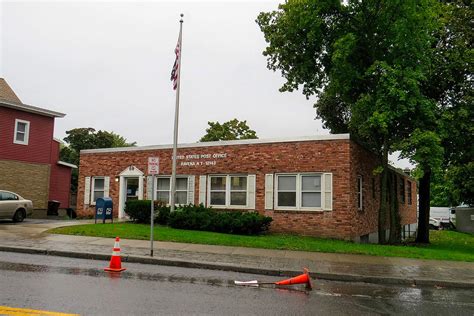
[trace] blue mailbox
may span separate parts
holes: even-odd
[[[97,198],[96,202],[95,223],[97,223],[97,219],[102,219],[103,223],[105,223],[106,219],[111,219],[111,220],[113,224],[113,203],[111,198],[109,197],[105,197],[101,198]]]

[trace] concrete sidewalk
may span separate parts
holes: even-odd
[[[213,269],[280,276],[293,276],[302,273],[302,267],[308,267],[313,278],[319,279],[390,284],[421,285],[474,288],[474,263],[450,261],[424,260],[344,254],[275,250],[166,242],[154,241],[154,257],[150,258],[150,241],[121,239],[122,258],[123,262],[132,262]],[[109,260],[114,242],[113,238],[106,238],[60,235],[51,235],[44,232],[55,227],[87,223],[82,221],[27,220],[18,225],[5,222],[0,223],[0,251],[7,251],[33,253],[102,260]]]

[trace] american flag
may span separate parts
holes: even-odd
[[[175,52],[176,58],[172,69],[171,76],[170,80],[173,82],[173,90],[177,90],[178,78],[180,62],[180,42],[178,39],[177,47],[176,45]]]

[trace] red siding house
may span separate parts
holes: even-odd
[[[46,209],[50,200],[60,201],[60,208],[69,208],[71,170],[77,167],[59,160],[59,151],[60,141],[54,138],[54,118],[63,118],[65,114],[22,103],[4,79],[0,77],[0,189],[13,191],[32,201],[35,209]]]

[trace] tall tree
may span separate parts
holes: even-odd
[[[405,148],[416,149],[422,145],[418,140],[432,137],[429,127],[435,123],[435,103],[423,94],[419,86],[427,79],[431,56],[430,51],[433,40],[433,32],[436,28],[436,2],[432,0],[408,1],[399,0],[389,1],[374,0],[362,1],[350,1],[346,4],[338,0],[299,0],[282,3],[276,11],[259,14],[257,21],[268,44],[263,54],[268,58],[268,69],[280,70],[286,81],[279,91],[293,91],[300,88],[307,97],[314,95],[319,98],[315,105],[318,115],[332,132],[349,132],[359,141],[379,155],[381,166],[381,206],[379,212],[379,242],[385,242],[386,219],[389,218],[391,243],[400,241],[400,224],[397,209],[388,199],[390,178],[388,166],[388,154],[395,150],[403,141]],[[431,152],[439,152],[439,142],[430,142]]]
[[[256,139],[258,138],[255,131],[251,129],[247,124],[247,121],[240,121],[235,118],[222,124],[218,122],[208,122],[209,128],[206,129],[206,133],[200,140],[200,142],[227,140],[250,139]]]

